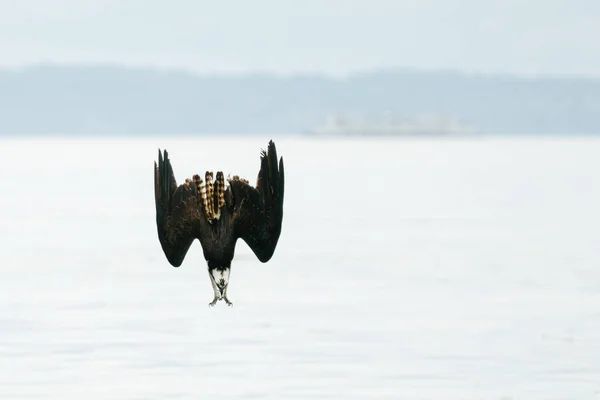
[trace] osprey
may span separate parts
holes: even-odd
[[[167,151],[158,150],[158,164],[154,162],[155,172],[155,200],[158,237],[166,258],[173,267],[179,267],[194,240],[198,239],[202,247],[214,293],[214,299],[208,306],[214,306],[218,300],[224,300],[229,306],[233,306],[227,297],[231,263],[238,238],[244,240],[262,264],[268,262],[274,253],[280,235],[283,215],[284,181],[283,157],[278,161],[275,144],[270,140],[267,151],[262,150],[260,167],[255,188],[248,181],[237,176],[227,180],[227,186],[222,171],[218,171],[213,184],[213,172],[206,171],[204,182],[197,173],[181,185],[177,185]]]

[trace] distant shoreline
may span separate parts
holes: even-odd
[[[139,68],[102,66],[39,66],[22,69],[0,69],[0,138],[15,134],[28,135],[84,135],[135,135],[138,131],[146,135],[162,135],[166,132],[179,135],[203,135],[195,132],[216,132],[220,135],[244,135],[251,131],[267,135],[282,132],[304,133],[315,129],[330,115],[379,114],[391,112],[413,118],[423,115],[444,115],[473,127],[478,133],[500,135],[510,132],[525,132],[543,135],[565,133],[595,135],[600,133],[597,106],[600,102],[600,79],[572,77],[528,77],[504,75],[489,75],[439,71],[391,70],[355,74],[339,79],[314,74],[283,76],[262,74],[226,75],[199,75],[184,71],[168,71]]]

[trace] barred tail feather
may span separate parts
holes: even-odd
[[[198,193],[201,193],[201,190],[203,185],[203,181],[198,174],[195,174],[193,177],[193,181],[196,187]]]
[[[213,172],[206,171],[205,175],[206,187],[206,198],[205,209],[207,217],[210,220],[214,219],[214,197],[213,176]]]
[[[224,176],[222,171],[217,172],[217,182],[218,204],[218,208],[220,209],[224,206],[225,202],[224,198],[225,188],[225,183]]]
[[[224,176],[222,171],[218,171],[216,175],[215,188],[215,218],[218,219],[220,218],[221,210],[225,203],[225,185]]]

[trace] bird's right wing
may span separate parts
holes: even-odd
[[[284,185],[284,172],[283,159],[278,160],[275,144],[270,140],[267,151],[261,153],[261,165],[257,180],[256,188],[238,179],[230,181],[229,188],[234,205],[234,222],[236,237],[240,238],[245,241],[260,261],[264,263],[270,260],[276,248],[281,231],[283,215]]]
[[[173,267],[180,267],[194,239],[200,238],[202,223],[205,219],[199,198],[196,185],[187,183],[177,185],[167,151],[164,151],[164,158],[159,149],[158,158],[158,166],[155,161],[155,197],[157,230],[160,243],[167,259]]]

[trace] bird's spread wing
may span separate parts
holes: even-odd
[[[160,243],[167,258],[172,266],[179,267],[182,263],[188,250],[195,239],[200,237],[202,224],[205,220],[198,194],[196,185],[187,183],[178,186],[176,182],[171,164],[166,149],[164,153],[164,159],[159,149],[158,158],[158,166],[155,161],[155,196],[157,229]]]
[[[234,204],[234,229],[236,237],[243,239],[252,250],[259,260],[264,263],[270,260],[275,250],[280,235],[283,215],[284,183],[284,167],[282,158],[278,162],[275,144],[270,140],[266,153],[263,149],[261,156],[261,166],[258,175],[256,187],[251,186],[245,182],[238,179],[231,180],[228,189]]]

